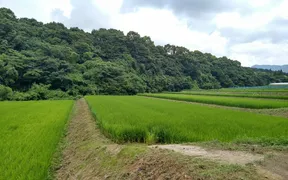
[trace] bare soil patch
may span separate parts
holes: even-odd
[[[190,179],[209,180],[220,179],[218,180],[228,179],[232,180],[237,179],[261,180],[266,178],[256,173],[256,168],[252,166],[242,166],[218,163],[207,159],[196,158],[191,156],[183,155],[179,153],[173,152],[169,150],[159,148],[155,149],[153,148],[150,152],[139,158],[130,166],[129,177],[132,179],[160,179],[158,180],[167,179]]]
[[[273,155],[270,157],[264,158],[266,159],[262,162],[260,164],[262,168],[263,169],[267,172],[268,171],[278,175],[280,177],[284,180],[288,179],[288,154],[283,154],[277,153],[279,154]]]
[[[180,153],[184,155],[203,158],[203,159],[207,159],[220,162],[222,163],[235,164],[243,166],[248,165],[252,165],[256,167],[257,173],[263,176],[264,178],[274,180],[284,180],[288,179],[288,155],[284,153],[277,152],[271,153],[273,152],[268,152],[264,155],[265,154],[253,154],[248,152],[240,151],[217,150],[213,149],[205,149],[201,147],[193,145],[187,145],[172,144],[168,145],[154,145],[149,148],[158,149],[156,148],[169,150]]]
[[[157,145],[151,146],[149,147],[156,148],[167,149],[187,155],[192,156],[201,157],[210,159],[222,162],[227,162],[225,163],[244,165],[258,161],[262,161],[264,160],[264,156],[263,155],[247,153],[247,152],[236,151],[216,150],[207,150],[201,147],[197,146],[193,146],[174,144],[170,144],[172,145]]]

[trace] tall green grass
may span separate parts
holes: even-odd
[[[138,94],[142,96],[143,96],[159,98],[176,100],[192,102],[198,102],[208,104],[214,104],[227,106],[238,107],[246,108],[259,109],[270,109],[277,108],[288,107],[288,101],[286,100],[282,100],[262,99],[249,98],[231,97],[220,97],[216,96],[198,95],[175,94]]]
[[[30,180],[47,179],[48,171],[53,156],[63,132],[64,127],[66,123],[74,101],[31,101],[29,102],[0,102],[0,179],[7,180]]]
[[[236,141],[251,141],[256,143],[277,144],[288,145],[288,119],[244,112],[184,103],[178,102],[166,101],[158,99],[153,99],[137,96],[89,96],[85,98],[97,119],[97,122],[104,134],[115,141],[120,142],[174,143],[187,142],[206,141],[217,140],[225,142]]]

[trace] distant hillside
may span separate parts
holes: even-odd
[[[284,66],[278,65],[256,65],[252,66],[252,68],[263,69],[271,70],[270,69],[273,71],[277,71],[282,70],[284,72],[288,73],[288,65],[282,65]]]
[[[126,34],[121,31],[113,29],[103,29],[93,30],[88,33],[76,27],[68,28],[62,24],[53,22],[45,24],[34,19],[22,18],[17,18],[10,9],[0,8],[0,95],[13,91],[13,99],[17,96],[17,100],[30,100],[60,97],[94,94],[134,94],[146,92],[179,91],[193,88],[210,89],[249,86],[262,86],[274,82],[288,82],[288,75],[280,72],[242,67],[240,62],[231,60],[226,57],[216,57],[211,54],[198,51],[192,51],[186,48],[172,45],[158,46],[147,36],[142,37],[136,32],[132,31]]]

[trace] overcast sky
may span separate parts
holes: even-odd
[[[0,6],[9,8],[13,10],[17,17],[27,17],[36,19],[45,22],[56,21],[64,23],[67,27],[76,26],[88,31],[100,28],[113,28],[122,30],[126,33],[132,30],[144,35],[150,36],[155,43],[160,45],[171,44],[187,47],[191,50],[198,50],[211,53],[217,56],[226,56],[234,60],[240,61],[243,66],[251,66],[255,64],[288,64],[288,0],[235,0],[231,1],[225,0],[21,0],[0,0]]]

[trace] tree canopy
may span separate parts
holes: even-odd
[[[279,82],[288,81],[288,75],[281,71],[259,70],[240,66],[240,62],[231,60],[226,57],[216,57],[211,54],[198,51],[191,51],[186,48],[168,44],[164,46],[156,46],[148,36],[141,37],[137,32],[130,32],[125,35],[122,31],[111,29],[92,30],[91,34],[76,27],[68,28],[60,23],[53,22],[45,24],[34,19],[22,18],[17,18],[10,9],[0,8],[0,91],[1,99],[27,100],[34,99],[64,98],[90,94],[133,94],[145,92],[178,91],[185,89],[197,88],[208,89],[225,87],[252,86],[266,85],[272,82]]]

